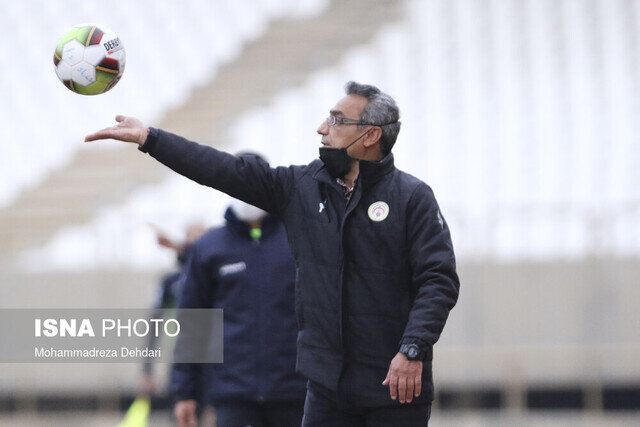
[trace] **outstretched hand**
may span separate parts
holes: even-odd
[[[122,141],[136,143],[141,146],[145,143],[148,133],[148,128],[143,125],[141,121],[133,117],[129,117],[118,115],[116,117],[117,125],[103,129],[85,137],[85,142],[104,139],[114,139]]]

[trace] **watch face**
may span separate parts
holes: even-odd
[[[414,358],[418,355],[418,351],[416,347],[415,346],[411,346],[408,348],[407,355],[410,358]]]

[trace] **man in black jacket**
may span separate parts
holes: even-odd
[[[304,425],[426,425],[434,396],[432,374],[433,348],[458,297],[459,285],[449,230],[431,190],[424,182],[395,168],[391,151],[400,128],[399,111],[394,100],[373,86],[349,82],[346,86],[346,95],[331,109],[329,117],[317,128],[321,138],[320,158],[307,165],[272,168],[265,162],[251,156],[237,157],[160,130],[143,126],[136,118],[117,116],[118,125],[87,136],[86,141],[109,138],[138,143],[140,149],[177,172],[201,184],[210,186],[279,216],[284,222],[297,268],[296,309],[299,327],[297,369],[309,379]]]

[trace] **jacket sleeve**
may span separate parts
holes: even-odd
[[[211,308],[214,283],[207,273],[207,266],[202,260],[199,246],[196,242],[183,270],[180,279],[182,281],[178,304],[179,309],[204,308]],[[202,379],[202,370],[203,364],[191,363],[176,363],[172,366],[171,379],[171,389],[176,401],[196,399],[200,396],[203,388]],[[175,344],[180,346],[180,340]]]
[[[420,183],[412,195],[407,208],[407,227],[410,261],[412,272],[412,284],[415,297],[401,344],[417,344],[424,352],[427,360],[432,359],[432,348],[439,338],[450,311],[457,302],[459,290],[459,281],[456,271],[455,257],[448,227],[442,216],[432,191],[426,184]]]
[[[265,161],[254,155],[235,156],[206,145],[201,145],[160,129],[150,128],[146,142],[139,148],[176,172],[200,184],[214,188],[262,209],[273,214],[279,214],[283,211],[294,183],[292,167],[271,168]]]

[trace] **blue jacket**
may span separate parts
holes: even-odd
[[[224,362],[220,364],[176,364],[172,374],[172,390],[177,400],[195,399],[200,385],[204,384],[203,394],[205,399],[212,402],[229,399],[240,399],[254,401],[285,400],[304,400],[306,380],[295,372],[297,327],[294,306],[295,267],[282,223],[270,215],[263,220],[261,239],[251,239],[248,224],[237,219],[232,210],[228,208],[225,215],[227,222],[225,226],[210,230],[194,244],[183,273],[183,290],[179,300],[179,308],[222,308],[224,315]]]
[[[459,284],[449,230],[430,187],[418,179],[395,168],[392,153],[379,162],[360,161],[360,171],[350,203],[346,203],[343,190],[329,174],[320,160],[314,160],[309,165],[272,168],[258,157],[249,155],[237,157],[157,129],[151,129],[147,140],[141,149],[175,171],[201,184],[215,188],[279,216],[284,222],[296,264],[296,310],[299,324],[297,369],[306,377],[332,390],[348,390],[352,403],[365,406],[400,404],[390,400],[388,387],[381,386],[392,360],[402,343],[415,343],[427,354],[423,368],[423,392],[413,403],[422,403],[432,400],[434,395],[431,364],[433,348],[458,297]]]

